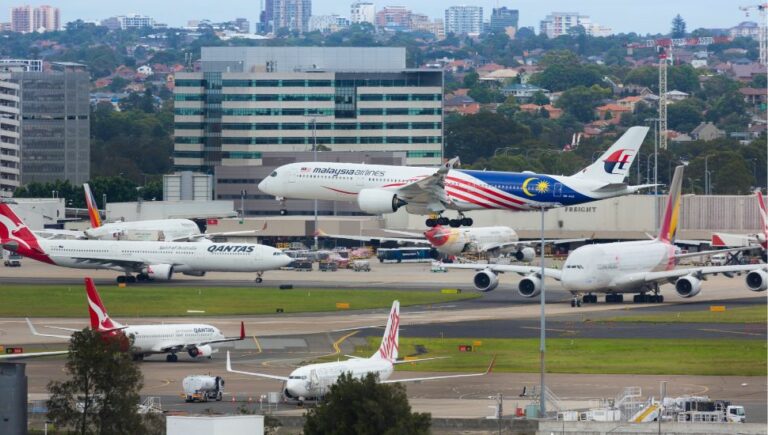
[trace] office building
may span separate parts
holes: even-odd
[[[335,151],[404,151],[409,165],[440,164],[442,155],[442,71],[434,69],[406,69],[405,64],[405,48],[390,47],[203,47],[202,52],[202,72],[180,72],[175,75],[175,131],[174,164],[177,169],[211,173],[215,166],[260,166],[269,153],[310,151],[316,141],[319,149]]]
[[[518,27],[519,15],[519,11],[515,9],[509,9],[505,7],[498,8],[493,8],[490,20],[490,31],[495,32],[504,32],[513,37]]]
[[[350,23],[367,23],[374,24],[375,20],[375,7],[373,3],[365,2],[356,2],[351,4],[350,11]]]
[[[377,28],[388,31],[407,31],[411,29],[411,11],[403,6],[387,6],[375,13],[375,23]]]
[[[25,5],[11,8],[11,31],[16,32],[27,33],[35,31],[39,32],[56,31],[60,29],[60,9],[46,5],[35,7]]]
[[[550,38],[555,38],[564,35],[568,35],[572,28],[577,26],[581,26],[587,35],[594,36],[607,36],[613,33],[611,28],[606,26],[600,25],[592,22],[589,16],[583,15],[576,12],[553,12],[540,22],[540,33],[545,34]]]
[[[113,30],[121,29],[122,30],[148,28],[153,28],[159,26],[152,17],[136,14],[132,15],[111,17],[101,21],[101,25]]]
[[[266,33],[275,33],[282,28],[292,32],[304,33],[308,31],[312,8],[311,0],[266,0],[264,12],[261,17],[261,30]]]
[[[445,29],[447,33],[464,34],[474,36],[479,35],[483,29],[483,8],[478,6],[452,6],[445,10]]]
[[[89,76],[84,65],[63,62],[51,64],[55,71],[47,72],[37,72],[23,71],[10,73],[11,80],[20,86],[21,129],[21,183],[38,182],[52,182],[58,180],[67,180],[76,185],[86,182],[90,177],[90,133]]]
[[[0,197],[9,197],[20,184],[21,167],[20,162],[20,89],[19,85],[10,81],[10,74],[0,72]]]

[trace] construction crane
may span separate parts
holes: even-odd
[[[759,29],[758,35],[759,41],[759,61],[761,65],[768,65],[768,8],[768,3],[744,6],[740,6],[739,9],[745,12],[745,16],[749,17],[752,10],[757,10],[760,17],[761,18],[758,29]]]

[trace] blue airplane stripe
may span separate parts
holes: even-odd
[[[576,191],[563,182],[557,180],[546,174],[524,173],[515,173],[491,171],[461,170],[459,172],[466,174],[529,205],[543,202],[548,203],[556,202],[565,205],[577,204],[591,201],[594,199]]]

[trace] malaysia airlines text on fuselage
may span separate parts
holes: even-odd
[[[446,178],[445,189],[452,202],[447,208],[461,211],[487,209],[529,210],[548,204],[573,205],[614,196],[615,192],[595,192],[591,190],[602,186],[599,182],[586,179],[577,180],[564,176],[554,176],[545,174],[466,170],[452,170]],[[434,174],[435,168],[419,167],[395,167],[391,166],[332,163],[292,163],[279,168],[277,176],[282,178],[280,195],[290,198],[313,199],[341,201],[354,201],[361,189],[395,189]]]

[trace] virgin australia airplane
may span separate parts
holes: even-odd
[[[579,204],[633,193],[652,185],[631,186],[623,182],[648,131],[648,127],[632,127],[602,155],[598,161],[571,176],[561,176],[526,172],[522,173],[468,170],[452,170],[459,158],[455,158],[438,168],[355,164],[346,163],[312,162],[293,163],[279,167],[257,185],[261,191],[277,197],[283,205],[280,214],[286,214],[285,198],[356,202],[365,213],[375,214],[393,213],[403,206],[411,214],[439,216],[426,220],[426,226],[449,225],[455,227],[472,225],[472,219],[464,216],[464,211],[494,209],[522,211]],[[447,210],[458,211],[459,219],[449,219],[441,214]]]

